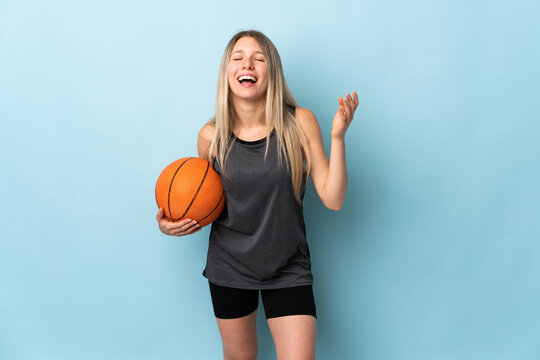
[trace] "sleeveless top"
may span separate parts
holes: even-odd
[[[312,284],[311,264],[306,235],[302,206],[297,203],[293,192],[290,172],[288,171],[285,154],[279,164],[277,137],[272,129],[266,161],[264,157],[266,145],[266,138],[255,141],[246,141],[235,138],[226,163],[227,167],[226,176],[222,175],[218,162],[214,160],[214,168],[221,176],[226,198],[225,208],[219,217],[212,223],[206,265],[203,274],[210,281],[218,285],[246,289],[272,289]],[[305,187],[300,195],[303,200]]]

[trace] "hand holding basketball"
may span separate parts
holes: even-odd
[[[164,212],[162,208],[160,208],[156,216],[157,221],[161,232],[167,235],[174,236],[182,236],[191,234],[202,230],[199,224],[194,220],[188,219],[184,219],[178,222],[167,221],[164,216]]]

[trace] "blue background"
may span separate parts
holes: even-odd
[[[536,1],[422,1],[262,2],[94,1],[0,1],[0,158],[1,162],[0,291],[0,359],[218,359],[221,355],[221,343],[213,314],[206,280],[200,275],[205,264],[209,228],[189,237],[168,237],[157,231],[154,186],[161,169],[180,157],[196,155],[196,133],[213,114],[218,65],[228,39],[239,30],[254,28],[267,33],[280,52],[288,82],[300,105],[312,109],[320,122],[327,150],[338,97],[357,89],[361,103],[346,137],[349,175],[348,197],[340,213],[325,209],[310,183],[305,201],[305,214],[312,257],[318,315],[318,359],[432,360],[437,359],[540,359],[540,136],[540,48],[540,4]],[[260,360],[274,358],[272,339],[261,311],[259,315]]]

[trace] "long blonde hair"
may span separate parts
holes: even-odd
[[[267,130],[267,136],[265,158],[267,153],[271,129],[274,127],[278,143],[278,157],[280,164],[284,153],[286,156],[287,167],[291,174],[292,185],[295,198],[298,203],[302,205],[302,198],[310,168],[310,160],[306,135],[297,121],[293,113],[286,108],[296,106],[296,102],[286,83],[283,73],[281,60],[277,50],[269,38],[259,31],[248,30],[239,32],[233,36],[226,47],[221,60],[218,77],[216,100],[216,114],[207,122],[214,127],[214,135],[209,150],[209,155],[216,149],[216,159],[225,176],[227,158],[233,143],[234,135],[232,131],[236,116],[231,101],[227,72],[228,65],[233,47],[241,37],[253,37],[262,48],[267,65],[269,78],[265,106],[265,119]]]

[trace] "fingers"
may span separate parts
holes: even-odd
[[[179,236],[183,236],[188,235],[201,231],[203,229],[198,225],[196,225],[182,232],[179,232],[171,235]]]
[[[183,219],[179,221],[170,221],[164,217],[164,212],[162,208],[160,208],[156,217],[157,222],[158,220],[159,227],[162,232],[167,235],[176,236],[181,236],[191,234],[199,231],[203,229],[196,220],[188,219]]]
[[[189,219],[185,219],[183,220],[173,224],[171,227],[171,231],[174,233],[183,232],[188,232],[199,227],[199,224],[194,220]]]
[[[339,97],[338,98],[338,102],[340,106],[339,107],[338,111],[342,120],[345,121],[347,120],[347,116],[345,108],[345,102],[341,96]]]
[[[351,122],[349,121],[352,120],[354,110],[353,109],[353,100],[350,94],[347,93],[346,98],[346,102],[347,108],[346,106],[347,112],[347,122]]]
[[[349,123],[352,117],[352,113],[351,104],[350,96],[348,93],[345,98],[346,99],[341,99],[343,98],[339,97],[338,101],[340,104],[340,113],[342,120],[346,122],[347,123]]]
[[[345,100],[339,96],[338,100],[340,107],[339,111],[343,121],[349,122],[352,121],[355,111],[359,103],[358,94],[354,91],[352,96],[348,93],[345,95]]]
[[[352,113],[354,110],[354,101],[353,97],[349,94],[347,94],[347,104],[349,105],[349,109],[351,110]]]
[[[192,234],[203,229],[201,227],[199,224],[195,223],[196,224],[191,224],[186,227],[180,228],[176,230],[172,231],[171,230],[171,235],[178,236],[182,236]]]
[[[168,230],[172,232],[176,232],[180,231],[181,232],[185,231],[193,226],[198,224],[195,220],[189,219],[183,219],[183,220],[175,222],[169,222],[167,226]]]
[[[169,227],[170,234],[173,235],[180,236],[189,234],[195,231],[195,230],[202,229],[198,223],[195,220],[185,219],[177,223],[172,223],[174,224]]]

